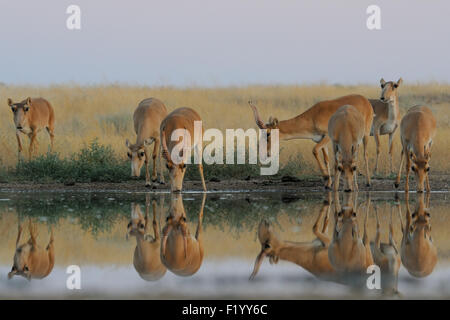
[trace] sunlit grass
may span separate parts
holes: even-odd
[[[0,143],[2,147],[1,166],[6,167],[15,166],[17,162],[17,145],[11,111],[7,109],[6,100],[9,96],[15,101],[24,99],[28,96],[34,97],[41,96],[49,100],[56,112],[55,151],[62,158],[68,158],[77,153],[86,145],[97,139],[99,144],[111,147],[114,154],[118,155],[119,159],[126,160],[125,138],[135,139],[132,122],[132,114],[140,100],[149,97],[157,97],[165,103],[169,111],[182,106],[187,106],[197,110],[203,120],[205,128],[217,128],[221,130],[228,128],[255,128],[255,123],[247,102],[250,98],[257,104],[264,121],[270,116],[274,116],[281,120],[295,116],[319,101],[353,93],[362,94],[369,98],[379,97],[379,90],[377,86],[360,85],[356,86],[328,85],[282,86],[255,86],[205,89],[200,88],[140,87],[136,86],[116,85],[84,87],[73,85],[60,85],[62,86],[36,87],[4,86],[0,98],[4,100],[4,115],[0,120]],[[448,145],[449,127],[450,85],[434,83],[406,85],[400,88],[400,104],[402,115],[412,105],[423,104],[430,106],[438,120],[438,130],[433,149],[432,164],[433,172],[444,173],[450,168],[450,161],[445,161],[450,155]],[[315,174],[319,172],[312,154],[313,142],[305,140],[281,142],[281,166],[287,165],[291,160],[294,164],[301,155],[302,163],[294,170],[296,174]],[[48,151],[49,138],[44,131],[38,135],[39,146],[38,153],[42,155]],[[387,136],[382,136],[382,152],[380,169],[388,170],[387,151]],[[399,133],[395,139],[395,165],[398,165],[400,150]],[[372,169],[374,165],[375,144],[371,138],[369,149]],[[27,148],[29,138],[23,137]],[[242,175],[242,170],[237,170],[236,174]]]

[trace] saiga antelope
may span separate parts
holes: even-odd
[[[172,141],[171,137],[173,132],[178,129],[185,129],[185,134],[182,139],[183,144],[187,147],[193,148],[197,155],[199,160],[198,167],[202,182],[203,191],[206,191],[206,185],[204,180],[202,160],[203,162],[203,148],[202,144],[203,130],[203,126],[198,140],[197,142],[194,136],[194,121],[201,121],[201,119],[197,112],[190,108],[179,108],[170,113],[162,122],[160,128],[162,147],[162,156],[167,162],[166,166],[169,171],[172,192],[181,192],[183,183],[184,176],[186,171],[187,154],[184,154],[184,147],[181,153],[182,163],[175,163],[172,159],[172,151],[179,141]]]
[[[393,141],[394,135],[400,123],[400,112],[399,105],[398,88],[403,81],[401,77],[397,82],[391,81],[386,82],[383,78],[379,81],[382,89],[380,99],[369,99],[374,111],[374,118],[371,133],[374,137],[376,145],[376,159],[374,173],[375,175],[377,173],[380,150],[380,135],[389,135],[389,147],[390,171],[393,172]]]
[[[391,206],[389,225],[389,243],[381,243],[381,228],[377,209],[375,206],[376,222],[376,235],[375,240],[371,244],[372,253],[374,262],[380,269],[381,277],[381,287],[383,294],[390,295],[399,295],[398,288],[398,274],[401,264],[401,260],[398,248],[394,238],[394,230],[392,220],[392,208]],[[397,203],[398,210],[400,210],[400,204]]]
[[[328,152],[327,145],[330,140],[328,133],[328,122],[331,116],[343,105],[352,105],[363,114],[367,126],[365,129],[365,135],[363,140],[366,165],[367,182],[370,186],[370,178],[368,172],[368,167],[367,144],[369,139],[373,116],[373,111],[369,101],[364,97],[360,95],[348,95],[336,99],[323,101],[317,103],[301,114],[293,118],[280,121],[276,118],[269,117],[269,123],[265,124],[260,117],[256,106],[249,100],[249,104],[253,111],[256,123],[259,128],[267,130],[267,149],[269,154],[271,147],[270,131],[273,129],[279,129],[279,137],[281,140],[302,139],[312,139],[316,144],[313,150],[313,154],[319,166],[325,181],[325,187],[329,189],[332,183],[330,173]],[[320,162],[319,155],[322,150],[324,163]]]
[[[198,218],[198,223],[195,237],[191,236],[188,228],[186,215],[181,194],[173,194],[166,225],[163,229],[163,238],[161,246],[161,259],[164,265],[171,271],[177,275],[182,276],[191,276],[198,271],[203,261],[204,251],[203,246],[202,227],[203,213],[206,199],[206,195],[204,192],[201,207]]]
[[[423,193],[417,195],[418,199],[418,202],[414,211],[411,215],[409,204],[409,195],[407,192],[405,200],[407,212],[406,213],[406,223],[404,227],[402,222],[402,229],[403,235],[401,245],[401,261],[404,266],[412,276],[419,278],[425,277],[432,273],[437,262],[437,249],[433,242],[431,235],[431,215],[429,205],[430,194],[426,194],[426,204],[425,206]]]
[[[345,206],[341,208],[339,202],[339,194],[335,192],[335,205],[334,224],[332,240],[328,249],[328,255],[331,265],[340,273],[352,276],[355,275],[357,276],[366,272],[368,266],[373,265],[373,260],[367,230],[368,217],[371,201],[369,194],[366,204],[366,211],[364,221],[364,231],[362,239],[359,234],[357,218],[357,195],[355,195],[355,203],[352,205],[352,197],[353,193],[349,194]]]
[[[312,230],[316,238],[309,242],[300,242],[284,241],[280,240],[274,232],[270,223],[265,220],[261,221],[258,230],[258,238],[261,245],[261,250],[255,261],[254,268],[249,280],[254,279],[257,274],[262,263],[265,257],[269,257],[270,263],[277,263],[279,259],[292,262],[298,265],[314,275],[324,280],[328,280],[335,279],[335,271],[329,262],[328,253],[328,248],[330,240],[327,235],[329,215],[331,200],[331,193],[328,193],[328,199],[325,200]],[[322,227],[320,225],[323,218]]]
[[[335,164],[334,190],[337,192],[339,188],[340,175],[343,171],[345,178],[345,183],[344,190],[347,192],[353,191],[353,185],[358,192],[357,176],[356,172],[357,168],[357,157],[360,144],[365,139],[367,126],[372,124],[365,122],[370,120],[354,107],[350,105],[346,105],[339,108],[331,117],[328,124],[328,134],[332,142]],[[367,183],[370,184],[370,177],[367,160],[367,154],[365,154],[366,166],[366,173]]]
[[[395,185],[397,189],[400,182],[401,171],[404,159],[406,157],[406,174],[405,191],[409,192],[409,176],[411,168],[414,172],[417,180],[417,192],[423,192],[424,184],[425,179],[427,192],[431,191],[428,174],[430,169],[429,162],[431,158],[431,149],[434,137],[436,133],[436,120],[429,108],[425,106],[416,106],[409,109],[407,113],[403,118],[400,125],[402,148],[400,165]]]
[[[128,149],[127,155],[131,161],[131,173],[132,177],[139,177],[140,175],[143,164],[145,163],[146,175],[146,187],[150,187],[151,185],[148,165],[150,160],[148,148],[153,142],[154,144],[152,156],[153,162],[153,166],[151,179],[154,183],[157,179],[156,159],[159,155],[160,177],[159,183],[164,184],[164,178],[160,152],[160,125],[162,121],[167,115],[167,111],[165,105],[159,100],[155,98],[148,98],[140,102],[133,115],[134,125],[134,129],[137,135],[135,144],[131,144],[127,138],[126,142],[126,146]]]
[[[11,279],[15,275],[19,275],[24,277],[29,280],[34,279],[42,279],[49,275],[53,269],[55,260],[54,253],[54,244],[53,229],[51,228],[50,240],[46,248],[44,250],[38,245],[36,240],[37,236],[36,228],[30,220],[29,223],[29,228],[30,238],[26,243],[19,245],[22,232],[22,225],[19,223],[13,266],[11,270],[8,274],[8,279]]]
[[[36,137],[37,133],[45,127],[50,137],[50,151],[52,151],[54,142],[54,125],[55,119],[53,107],[51,105],[48,101],[42,98],[27,98],[21,102],[15,103],[9,98],[7,101],[8,105],[11,109],[14,115],[14,122],[16,129],[16,136],[18,144],[18,153],[21,154],[23,148],[19,133],[22,133],[28,136],[30,140],[29,151],[29,159],[31,159],[33,151],[35,150],[35,144],[37,144]]]
[[[146,208],[145,217],[142,215],[140,205],[132,203],[132,210],[131,219],[127,227],[127,237],[132,236],[136,237],[136,246],[133,257],[133,264],[135,269],[141,278],[147,281],[154,281],[158,280],[164,276],[166,272],[166,267],[162,264],[160,254],[161,245],[160,237],[159,226],[156,220],[156,201],[152,200],[153,214],[152,224],[154,233],[153,237],[148,233],[150,200],[148,195],[146,195]],[[160,205],[162,211],[163,202],[162,198]]]

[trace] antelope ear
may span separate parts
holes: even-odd
[[[31,99],[32,98],[28,97],[26,103],[28,106],[31,106]]]
[[[381,77],[380,83],[382,87],[386,84],[386,81],[382,78]]]
[[[8,106],[10,106],[10,108],[13,104],[13,103],[12,99],[8,98],[7,101]]]
[[[130,143],[128,139],[127,138],[125,144],[128,149],[130,147]]]
[[[12,271],[8,273],[8,280],[9,280],[17,273],[14,271]]]
[[[397,84],[396,82],[397,87],[401,85],[403,83],[403,79],[401,77],[397,82]]]

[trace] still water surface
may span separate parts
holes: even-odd
[[[201,194],[187,194],[181,195],[133,193],[0,193],[0,298],[151,298],[234,298],[257,299],[345,298],[349,297],[366,298],[392,297],[399,298],[450,298],[450,220],[447,213],[450,200],[447,193],[432,194],[430,199],[413,193],[408,197],[409,215],[404,193],[397,199],[390,193],[359,194],[356,201],[349,195],[277,193],[236,193],[208,194],[204,200]],[[30,237],[30,223],[42,261],[40,275],[36,266],[23,269],[31,245],[26,244]],[[381,269],[381,289],[368,290],[366,267],[369,255]],[[72,265],[79,266],[81,271],[81,290],[67,290],[67,268]],[[23,229],[18,244],[20,252],[15,252],[19,224]],[[378,233],[381,243],[377,251],[377,216],[379,221]],[[409,230],[403,242],[402,225]],[[49,246],[52,231],[54,240]],[[248,279],[254,270],[253,281]],[[364,247],[364,242],[373,244]]]

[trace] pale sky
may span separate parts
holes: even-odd
[[[380,77],[393,80],[403,76],[404,82],[429,81],[450,82],[450,0],[236,0],[134,0],[120,1],[98,0],[0,0],[0,83],[43,85],[72,82],[83,84],[122,83],[135,85],[220,86],[255,84],[298,84],[323,82],[349,84],[363,83],[378,84]],[[66,28],[66,9],[71,3],[81,7],[81,31],[71,31]],[[366,28],[366,9],[371,3],[381,7],[381,30],[371,31]]]

